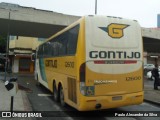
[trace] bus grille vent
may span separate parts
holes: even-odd
[[[76,89],[77,91],[76,84],[76,79],[72,78],[69,78],[68,76],[68,98],[75,103],[77,103],[77,96]]]

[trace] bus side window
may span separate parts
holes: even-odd
[[[51,43],[49,42],[48,42],[44,44],[44,57],[51,57],[52,51],[51,47]]]
[[[79,29],[79,25],[78,25],[74,27],[68,31],[68,39],[67,50],[67,54],[70,55],[74,55],[76,52],[77,44]]]
[[[53,45],[54,49],[53,48],[54,52],[54,56],[58,56],[60,54],[58,53],[59,47],[58,42],[54,42],[54,47]]]
[[[66,31],[65,33],[64,33],[60,36],[58,40],[59,42],[59,55],[66,55],[67,51],[67,37],[68,35]]]
[[[54,42],[50,42],[50,57],[53,57],[54,55]]]

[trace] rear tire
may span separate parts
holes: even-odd
[[[62,107],[66,106],[66,104],[64,100],[64,96],[63,87],[61,85],[60,90],[60,100],[61,106],[64,106]]]
[[[57,89],[56,88],[56,84],[54,82],[53,89],[53,93],[54,99],[57,103],[59,100],[59,94]]]

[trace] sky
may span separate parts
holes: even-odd
[[[157,14],[160,14],[160,0],[97,0],[97,15],[101,15],[112,16],[120,17],[130,19],[137,20],[143,28],[144,27],[149,28],[153,28],[157,27]],[[57,12],[70,15],[82,16],[87,15],[94,15],[95,13],[95,0],[0,0],[0,2],[4,2],[18,4],[22,6],[33,7],[37,9],[41,9],[46,10]]]

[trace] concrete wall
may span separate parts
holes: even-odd
[[[37,40],[38,41],[38,38],[33,38],[33,37],[21,37],[21,36],[18,36],[18,40],[15,40],[15,46],[16,48],[30,48],[30,49],[33,49],[34,48],[35,51],[35,46],[39,46],[35,44],[36,43],[38,44]],[[34,44],[33,44],[34,43]],[[33,47],[34,46],[34,47]]]
[[[11,39],[9,44],[9,48],[12,49],[14,49],[14,51],[12,50],[12,52],[21,53],[27,53],[31,54],[34,49],[35,51],[38,45],[39,47],[39,43],[40,44],[44,41],[39,41],[38,38],[30,37],[26,37],[20,36],[16,37],[18,36],[14,36],[10,37]]]
[[[11,40],[9,43],[9,48],[15,48],[15,41],[17,40]]]
[[[147,52],[144,52],[143,55],[144,58],[143,59],[144,64],[147,64]]]
[[[25,7],[18,5],[10,4],[6,4],[0,3],[0,27],[1,25],[0,33],[6,34],[7,32],[8,34],[8,25],[10,34],[15,35],[21,36],[25,36],[38,37],[47,38],[61,30],[67,26],[78,20],[81,17],[79,16],[66,15],[64,14],[51,11],[43,10],[42,10],[30,7]]]
[[[18,73],[19,71],[19,59],[15,57],[14,60],[12,68],[13,73]]]
[[[151,38],[158,39],[160,40],[160,29],[158,28],[142,28],[142,36],[145,37]]]
[[[10,13],[10,19],[13,20],[23,21],[32,22],[40,23],[51,24],[58,25],[67,26],[75,21],[81,17],[77,16],[67,15],[64,14],[51,11],[37,9],[35,8],[19,6],[20,5],[16,6],[10,7],[6,5],[0,5],[0,18],[7,19],[9,18],[9,11]],[[1,2],[0,4],[2,4]]]

